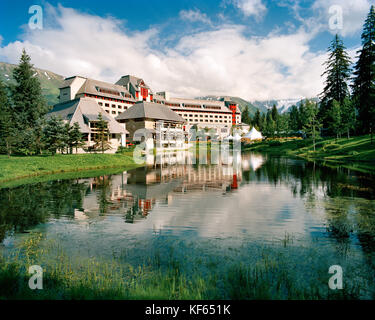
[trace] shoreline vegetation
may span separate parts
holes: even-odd
[[[50,180],[55,177],[58,178],[64,177],[69,178],[75,178],[78,172],[80,176],[89,174],[91,177],[93,173],[103,173],[108,171],[119,171],[119,169],[129,170],[140,166],[134,162],[131,151],[120,154],[87,154],[63,155],[59,154],[54,156],[15,156],[9,157],[5,155],[0,155],[0,188],[6,186],[19,184],[23,182],[41,180],[39,179]]]
[[[23,184],[56,179],[80,178],[103,174],[118,173],[122,170],[130,170],[140,166],[133,161],[132,149],[119,154],[91,154],[40,156],[14,156],[10,157],[0,154],[0,188],[7,187],[12,187]],[[290,139],[286,138],[272,139],[243,146],[242,152],[253,151],[278,156],[285,156],[303,159],[307,161],[314,161],[323,162],[326,166],[341,165],[351,169],[366,172],[375,172],[375,142],[371,143],[370,135],[356,137],[336,139],[330,138],[317,140],[315,146],[316,152],[311,139]],[[206,147],[210,150],[210,144]]]
[[[284,300],[361,299],[373,295],[371,288],[366,286],[366,279],[358,280],[348,279],[343,290],[330,290],[327,285],[329,277],[324,263],[313,267],[313,272],[289,273],[293,265],[289,256],[289,251],[301,250],[292,245],[289,240],[265,247],[254,249],[253,262],[231,263],[230,257],[225,254],[205,261],[206,257],[202,256],[196,261],[187,256],[180,258],[171,253],[163,256],[157,251],[153,253],[141,264],[128,262],[127,254],[115,255],[109,259],[76,256],[72,257],[67,254],[56,239],[46,239],[39,233],[32,233],[16,246],[12,254],[0,255],[0,299],[33,300],[99,300],[103,299],[126,300],[206,300],[269,299]],[[39,264],[43,269],[43,290],[30,290],[28,285],[30,276],[27,272],[29,265]],[[318,250],[302,248],[301,254],[323,259]],[[185,265],[184,261],[193,266],[191,273]],[[204,264],[208,270],[197,271]],[[311,269],[308,259],[303,259],[308,264],[304,267]],[[359,267],[355,264],[346,267],[350,269]],[[225,266],[221,263],[225,259]]]
[[[375,140],[371,145],[371,135],[366,135],[349,138],[329,138],[317,140],[315,144],[315,152],[312,139],[298,139],[288,140],[287,138],[273,139],[254,143],[250,145],[245,145],[243,151],[263,152],[270,155],[281,156],[285,156],[303,159],[307,161],[312,161],[321,162],[325,165],[329,166],[336,165],[340,165],[355,170],[369,172],[367,171],[375,172]]]

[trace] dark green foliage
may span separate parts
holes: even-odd
[[[76,153],[78,153],[78,148],[82,147],[84,144],[84,139],[82,133],[81,133],[79,124],[76,122],[75,122],[72,127],[69,127],[68,134],[69,136],[68,143],[70,150],[71,153],[73,148],[77,149],[76,150]]]
[[[1,151],[11,156],[12,150],[12,146],[14,142],[14,130],[13,125],[12,110],[10,102],[8,96],[8,90],[0,80],[0,147]]]
[[[52,117],[46,122],[46,124],[43,129],[43,140],[45,147],[45,149],[54,154],[58,151],[63,152],[68,145],[69,133],[63,121],[60,118]]]
[[[375,10],[373,5],[371,8],[364,25],[362,36],[362,49],[358,51],[359,57],[355,67],[353,89],[354,101],[359,113],[359,128],[360,132],[365,133],[372,132],[375,121]]]
[[[344,45],[343,42],[337,34],[328,48],[329,56],[328,60],[324,64],[326,69],[322,76],[326,76],[325,86],[322,95],[322,100],[320,106],[320,117],[325,128],[331,128],[330,123],[338,121],[336,119],[331,119],[335,116],[331,112],[333,105],[333,101],[337,101],[340,105],[349,95],[348,82],[351,75],[351,61]],[[331,133],[336,132],[331,130]]]
[[[40,134],[43,123],[42,119],[48,111],[47,105],[42,95],[41,87],[38,79],[33,76],[34,72],[30,57],[26,53],[24,49],[19,64],[14,70],[14,74],[13,75],[16,82],[16,85],[12,87],[12,99],[13,107],[14,129],[17,130],[16,149],[16,153],[26,154],[30,155],[40,153],[41,149],[41,146],[40,142],[41,138]]]
[[[96,136],[94,140],[95,142],[94,149],[97,150],[101,151],[103,153],[107,150],[111,148],[108,139],[109,141],[108,123],[103,118],[101,113],[99,113],[98,118],[99,119],[95,122],[96,126]]]
[[[251,124],[251,118],[249,114],[249,110],[248,106],[246,106],[244,111],[242,113],[242,122],[246,124]]]

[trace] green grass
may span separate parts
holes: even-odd
[[[79,172],[87,170],[94,170],[119,168],[123,168],[127,170],[137,167],[133,160],[132,154],[130,153],[118,154],[90,154],[68,155],[43,156],[21,157],[8,157],[4,155],[0,155],[0,187],[9,182],[18,179],[27,179],[49,175],[63,174],[70,173]]]
[[[0,299],[63,299],[70,300],[97,299],[157,300],[248,299],[306,299],[310,300],[321,299],[361,299],[360,287],[364,284],[358,281],[346,281],[344,290],[333,292],[327,286],[329,276],[323,262],[321,267],[312,266],[314,275],[312,281],[302,272],[302,277],[292,268],[288,257],[282,255],[285,246],[279,246],[280,254],[272,255],[265,247],[254,263],[231,262],[206,264],[210,273],[202,274],[196,261],[192,264],[193,275],[187,273],[181,263],[171,254],[167,266],[160,266],[160,257],[155,256],[152,262],[139,265],[133,265],[115,257],[110,260],[101,261],[94,258],[89,258],[68,256],[56,241],[43,239],[40,233],[31,234],[8,256],[0,256]],[[32,291],[28,286],[30,276],[27,272],[28,267],[35,264],[43,266],[43,290]]]
[[[369,134],[365,136],[354,137],[349,139],[345,138],[338,139],[330,138],[331,139],[318,140],[316,144],[316,151],[314,152],[312,139],[300,140],[296,140],[283,142],[275,141],[269,141],[257,143],[245,148],[245,150],[264,152],[274,155],[288,156],[295,157],[300,157],[309,160],[318,161],[323,161],[327,163],[342,163],[347,164],[354,168],[359,168],[361,167],[367,170],[375,170],[375,139],[372,145]]]

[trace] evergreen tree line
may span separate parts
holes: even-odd
[[[320,103],[309,100],[301,101],[299,106],[293,106],[287,114],[279,114],[276,105],[265,114],[261,114],[258,110],[252,119],[249,115],[247,106],[243,113],[243,122],[254,126],[267,137],[284,136],[300,132],[309,137],[313,137],[317,134],[340,137],[344,135],[349,138],[351,134],[373,134],[375,123],[375,10],[372,6],[364,24],[362,36],[362,47],[358,52],[358,60],[352,69],[352,62],[341,38],[336,34],[328,49],[328,60],[324,63],[325,71],[322,75],[325,79],[324,89],[320,96]]]
[[[10,155],[14,154],[25,155],[30,155],[41,154],[46,151],[53,154],[57,152],[66,153],[72,153],[74,148],[77,150],[83,143],[83,139],[78,122],[71,126],[59,118],[51,117],[46,117],[49,109],[43,96],[39,80],[34,75],[33,66],[29,58],[24,49],[19,64],[14,70],[13,74],[16,84],[11,86],[7,86],[0,80],[0,153]]]

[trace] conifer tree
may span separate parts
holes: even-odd
[[[348,140],[350,137],[350,132],[355,129],[356,119],[356,112],[353,101],[351,99],[347,98],[342,102],[341,109],[342,112],[341,117],[343,133],[344,131],[347,135]]]
[[[296,132],[301,129],[299,126],[299,111],[297,106],[295,105],[294,104],[291,108],[289,116],[289,126],[292,131]]]
[[[345,98],[349,96],[349,88],[348,84],[351,74],[351,61],[341,38],[336,34],[328,49],[329,57],[325,63],[326,69],[322,76],[326,76],[325,86],[322,94],[320,108],[320,116],[323,121],[323,126],[328,126],[328,123],[335,121],[332,117],[332,115],[329,111],[331,110],[334,99],[340,104],[344,101]]]
[[[13,111],[14,111],[15,125],[18,130],[19,137],[18,146],[19,150],[23,153],[32,154],[38,152],[38,135],[41,131],[41,120],[49,110],[42,94],[41,86],[39,80],[34,76],[34,72],[30,57],[27,54],[25,50],[23,50],[19,65],[14,69],[13,74],[16,84],[12,89]]]
[[[342,129],[342,114],[341,107],[339,102],[335,100],[334,99],[330,109],[331,118],[328,124],[331,131],[335,133],[336,138],[341,137]]]
[[[108,140],[109,138],[108,125],[107,121],[104,120],[102,115],[103,114],[99,113],[97,122],[96,123],[96,135],[94,149],[99,150],[103,153],[107,150],[111,148]]]
[[[257,130],[261,130],[261,115],[259,110],[258,108],[254,116],[253,122],[253,126],[255,126]]]
[[[316,150],[316,140],[319,135],[321,126],[321,124],[318,117],[319,107],[318,109],[318,104],[308,100],[303,106],[303,120],[304,122],[303,129],[306,133],[306,135],[311,137],[313,139],[313,143],[314,153]]]
[[[82,147],[84,144],[84,139],[82,133],[81,133],[79,124],[76,121],[71,128],[70,126],[69,137],[69,146],[76,149],[76,153],[78,153],[78,148]]]
[[[45,149],[55,155],[57,151],[63,152],[67,145],[67,134],[65,125],[63,121],[59,118],[55,117],[51,117],[51,118],[47,120],[45,125],[43,129],[43,138],[42,140],[44,144]]]
[[[12,110],[8,95],[7,89],[0,79],[0,146],[1,150],[10,156],[12,152],[12,145],[14,141],[14,127],[12,115]]]
[[[245,109],[242,114],[242,122],[246,124],[251,124],[251,119],[249,113],[249,109],[247,105],[245,108]]]
[[[354,101],[359,113],[359,128],[362,133],[366,133],[370,132],[372,138],[373,127],[375,124],[375,9],[372,5],[364,25],[362,36],[362,49],[358,51],[359,57],[355,66],[353,88]]]

